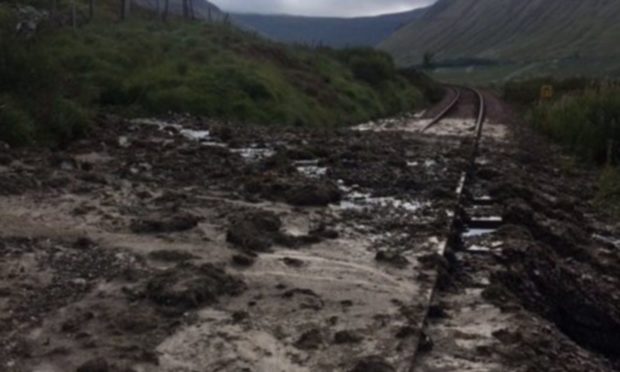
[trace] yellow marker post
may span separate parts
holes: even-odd
[[[544,85],[541,87],[540,94],[540,100],[543,101],[551,100],[553,98],[554,94],[554,89],[552,85]]]

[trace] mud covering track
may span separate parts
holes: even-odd
[[[531,135],[504,121],[503,106],[490,98],[493,106],[483,141],[481,160],[473,189],[489,190],[509,225],[474,242],[479,245],[500,241],[501,251],[467,260],[457,249],[445,258],[436,255],[457,207],[456,189],[471,149],[472,107],[447,119],[451,127],[420,134],[426,118],[396,118],[339,131],[273,130],[233,126],[183,117],[133,122],[103,115],[90,138],[61,150],[3,149],[0,165],[0,370],[9,372],[124,371],[146,372],[233,371],[409,371],[414,353],[420,355],[427,370],[454,370],[454,357],[476,370],[612,371],[614,351],[600,347],[585,329],[612,330],[616,308],[618,251],[613,244],[591,239],[594,233],[613,242],[614,232],[576,196],[588,191],[591,176],[576,169],[569,175],[536,160]],[[427,302],[436,277],[444,293],[434,305]],[[422,323],[430,306],[434,329]],[[533,246],[538,247],[536,255],[525,254]],[[448,339],[454,340],[452,347],[442,348]],[[554,270],[539,271],[555,263]],[[551,288],[540,283],[558,283]]]

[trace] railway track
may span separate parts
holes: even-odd
[[[472,181],[475,171],[475,163],[479,152],[483,129],[486,116],[486,104],[484,96],[479,90],[473,88],[459,87],[448,87],[453,97],[450,101],[421,131],[424,132],[437,125],[442,125],[442,121],[450,115],[464,98],[467,93],[473,94],[476,100],[475,107],[475,125],[473,133],[474,139],[471,151],[467,151],[468,156],[466,168],[462,172],[459,182],[456,188],[456,202],[448,228],[448,236],[441,242],[437,253],[444,258],[450,246],[455,243],[455,237],[459,237],[463,231],[462,218],[471,222],[472,219],[467,216],[463,216],[462,207],[465,202],[465,192],[466,188]],[[440,276],[438,272],[434,279],[431,290],[426,302],[428,305],[425,311],[422,323],[423,327],[421,330],[415,346],[414,353],[410,367],[407,372],[418,372],[416,361],[420,352],[426,348],[429,341],[424,331],[424,326],[428,320],[431,306],[439,290]]]

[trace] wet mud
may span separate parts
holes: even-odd
[[[593,175],[578,169],[566,175],[552,162],[538,162],[541,155],[554,160],[559,154],[511,121],[508,109],[493,101],[473,184],[467,186],[465,204],[459,206],[456,192],[471,149],[471,107],[466,103],[447,120],[456,126],[423,134],[425,115],[410,115],[339,130],[275,129],[230,125],[192,117],[132,120],[103,114],[89,138],[62,149],[2,149],[0,168],[0,370],[10,372],[122,371],[126,372],[279,371],[409,371],[413,363],[418,371],[474,370],[479,371],[611,371],[617,368],[618,322],[618,248],[614,245],[615,227],[593,212],[585,197],[594,190]],[[456,213],[458,225],[470,232],[457,238],[450,229]],[[489,225],[488,217],[501,217],[501,226]]]

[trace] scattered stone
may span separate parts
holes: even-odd
[[[152,277],[147,283],[145,290],[145,296],[159,305],[184,309],[191,309],[201,306],[216,303],[218,296],[227,295],[232,296],[237,295],[245,289],[245,284],[240,280],[228,274],[223,270],[211,264],[206,264],[198,267],[187,263],[182,263],[173,268],[164,271]]]
[[[266,251],[274,244],[274,240],[280,235],[280,229],[282,224],[278,216],[271,212],[257,210],[235,217],[232,221],[227,233],[227,241],[241,248],[252,251]]]
[[[111,367],[106,360],[102,358],[99,358],[88,361],[77,368],[76,372],[111,372]]]
[[[117,143],[119,147],[123,148],[127,148],[130,147],[131,144],[129,140],[126,136],[120,136],[118,139]]]
[[[444,309],[439,305],[431,305],[429,308],[428,313],[428,317],[431,319],[440,319],[447,318],[448,316]]]
[[[191,260],[197,258],[197,257],[187,252],[177,250],[173,250],[163,249],[164,250],[159,250],[151,252],[148,255],[149,258],[160,261],[167,262],[182,262]]]
[[[235,265],[243,267],[249,267],[255,264],[256,258],[252,256],[244,254],[236,254],[232,256],[232,261]]]
[[[324,181],[295,186],[294,186],[285,193],[285,201],[290,204],[298,206],[325,206],[332,203],[336,203],[340,201],[342,197],[341,191],[339,189],[333,182]]]
[[[245,311],[234,311],[232,315],[232,319],[234,323],[239,323],[249,318],[249,313]]]
[[[339,331],[335,333],[334,338],[334,343],[339,344],[349,344],[362,342],[363,338],[359,333],[355,331],[343,330],[344,331]]]
[[[399,329],[399,330],[396,335],[396,337],[400,339],[409,337],[413,336],[417,333],[417,329],[411,326],[404,326]]]
[[[375,259],[380,262],[388,263],[399,268],[405,268],[410,262],[398,252],[391,250],[383,250],[376,253]]]
[[[395,372],[396,370],[393,366],[386,362],[385,359],[379,356],[369,356],[359,361],[354,368],[349,371],[352,372]]]
[[[304,350],[316,349],[320,347],[323,342],[323,337],[320,329],[312,329],[302,334],[301,336],[295,344],[297,348]]]
[[[155,219],[145,219],[135,220],[131,223],[130,228],[134,233],[146,234],[159,233],[168,233],[186,231],[192,229],[198,225],[202,218],[188,214],[180,214],[169,218]]]
[[[430,337],[425,332],[421,332],[420,338],[418,346],[418,351],[423,352],[429,352],[433,349],[434,345],[434,343]]]
[[[95,246],[96,245],[94,241],[87,237],[79,237],[73,244],[73,248],[81,250],[87,250]]]
[[[281,259],[287,266],[294,267],[298,268],[303,266],[304,264],[305,263],[301,260],[293,258],[287,257]]]

